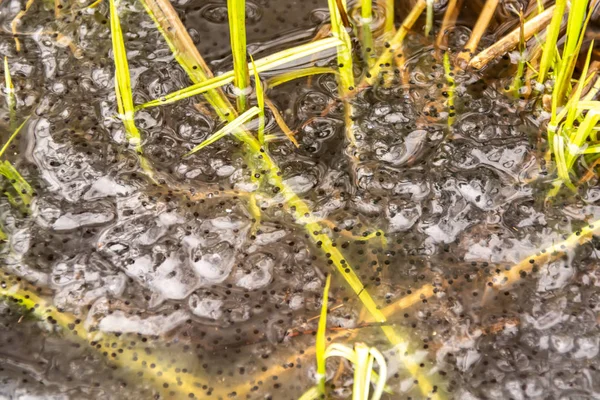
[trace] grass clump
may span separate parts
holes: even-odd
[[[316,375],[317,385],[312,387],[301,396],[300,400],[312,400],[320,398],[327,398],[326,387],[326,359],[330,357],[343,357],[352,363],[354,368],[352,400],[368,400],[372,381],[375,387],[371,400],[379,400],[382,396],[387,378],[387,364],[384,357],[376,348],[368,346],[362,343],[356,343],[353,348],[337,343],[333,343],[326,348],[326,327],[328,300],[328,295],[332,276],[328,275],[323,293],[321,309],[316,336],[316,353],[317,370]],[[373,371],[374,361],[379,365],[379,375]]]

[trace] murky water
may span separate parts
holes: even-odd
[[[85,2],[61,3],[58,19],[53,4],[36,0],[18,26],[21,51],[17,53],[10,24],[25,2],[6,0],[0,5],[0,53],[7,56],[16,92],[18,121],[31,117],[5,156],[34,187],[36,198],[27,213],[0,197],[1,228],[9,238],[1,247],[3,288],[27,289],[28,297],[0,302],[0,397],[9,399],[242,398],[296,399],[315,382],[314,344],[325,274],[333,273],[328,322],[328,340],[351,345],[359,340],[380,349],[388,358],[390,399],[422,398],[418,388],[375,323],[365,315],[360,302],[303,227],[272,192],[258,193],[261,220],[258,225],[248,205],[254,188],[244,146],[230,136],[186,159],[183,155],[222,125],[201,97],[136,112],[136,122],[142,133],[144,154],[157,173],[157,184],[145,176],[134,153],[128,149],[123,125],[117,118],[108,1],[90,9]],[[266,92],[297,137],[298,149],[281,133],[271,113],[267,113],[267,129],[276,136],[268,150],[281,169],[283,182],[303,198],[381,308],[410,344],[409,354],[451,399],[600,399],[598,312],[600,278],[595,239],[559,260],[535,266],[535,273],[500,291],[488,287],[489,278],[600,217],[598,181],[585,182],[576,196],[563,191],[551,204],[544,201],[553,177],[545,174],[540,143],[544,118],[529,101],[515,99],[503,89],[510,80],[507,59],[480,74],[456,71],[456,122],[449,129],[445,72],[419,22],[405,44],[407,70],[388,83],[365,90],[352,100],[359,161],[354,163],[348,155],[342,107],[332,106],[339,97],[335,74],[299,79],[271,89]],[[119,5],[137,105],[191,84],[155,26],[138,2],[123,2]],[[257,58],[309,40],[328,18],[326,1],[258,1],[247,3],[249,52]],[[173,3],[199,50],[216,74],[231,69],[226,2],[181,1]],[[348,398],[352,388],[351,365],[332,360],[327,365],[332,398]],[[460,23],[448,36],[452,47],[464,45],[476,15],[473,5],[465,4]],[[27,299],[60,310],[43,320],[28,311]],[[2,144],[11,136],[8,106],[1,103]],[[319,58],[320,65],[337,65],[331,52]],[[392,311],[384,308],[407,296],[409,303]],[[404,3],[396,9],[399,22],[411,7]],[[491,32],[505,31],[497,20]],[[444,7],[435,12],[439,24]],[[420,290],[434,285],[431,295]],[[491,34],[482,43],[494,42]]]

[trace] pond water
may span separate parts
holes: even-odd
[[[311,213],[304,222],[270,184],[243,144],[231,134],[187,158],[183,155],[224,125],[202,96],[135,112],[135,122],[141,133],[144,157],[155,173],[148,178],[117,114],[109,3],[63,2],[4,0],[0,5],[0,54],[6,56],[15,89],[17,123],[28,121],[4,154],[36,192],[28,209],[9,201],[16,196],[8,179],[1,183],[10,196],[0,196],[1,228],[8,238],[0,245],[2,301],[0,305],[0,399],[250,398],[297,399],[315,383],[315,338],[326,274],[331,274],[327,343],[366,343],[379,349],[388,360],[388,399],[425,398],[405,359],[418,366],[422,377],[436,386],[431,397],[464,399],[591,399],[600,397],[598,314],[600,277],[596,238],[551,260],[527,259],[600,217],[598,179],[582,182],[577,193],[564,190],[547,202],[555,175],[546,171],[542,142],[548,117],[535,98],[516,98],[504,89],[515,75],[510,57],[502,58],[483,71],[452,69],[454,110],[448,109],[449,82],[432,36],[423,35],[424,14],[404,41],[404,67],[348,100],[357,146],[350,146],[345,134],[347,123],[335,73],[303,77],[265,90],[267,96],[295,135],[297,147],[282,133],[272,111],[266,111],[269,156],[278,164],[283,185],[298,195]],[[135,104],[141,104],[192,84],[139,1],[120,1],[118,7],[125,40]],[[330,20],[326,0],[255,0],[246,3],[248,50],[255,59],[307,42]],[[232,69],[226,1],[179,0],[172,3],[197,48],[216,76]],[[392,346],[332,261],[331,248],[339,250],[374,301],[407,347]],[[483,2],[464,1],[457,24],[446,36],[451,50],[465,46]],[[326,366],[330,398],[351,398],[352,365],[332,358]],[[507,3],[501,4],[479,47],[487,47],[516,23]],[[3,100],[0,118],[2,144],[12,135],[9,105]],[[324,51],[301,63],[337,67],[335,51]],[[507,282],[496,279],[523,260],[531,267]],[[397,27],[416,2],[397,4]],[[260,75],[263,81],[299,66],[289,64]],[[19,52],[12,34],[12,20],[27,7],[18,25]],[[438,29],[447,4],[436,4],[434,29]],[[224,89],[235,103],[230,85]],[[323,232],[311,232],[314,222]],[[356,61],[357,77],[364,72]]]

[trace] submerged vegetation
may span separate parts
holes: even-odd
[[[431,99],[432,90],[423,96],[428,105],[418,113],[414,131],[426,135],[430,126],[440,130],[439,143],[450,143],[462,135],[457,126],[468,103],[462,99],[471,89],[469,85],[486,77],[486,71],[504,70],[505,76],[494,86],[501,95],[514,99],[513,111],[529,112],[546,134],[539,137],[539,166],[524,185],[542,187],[548,204],[581,191],[581,185],[596,177],[600,154],[597,124],[600,120],[600,80],[593,40],[586,39],[596,3],[586,0],[535,2],[519,9],[498,0],[486,0],[464,44],[457,49],[454,32],[464,1],[414,0],[401,21],[397,21],[394,1],[362,1],[328,0],[326,28],[312,40],[263,55],[247,42],[249,9],[244,0],[228,0],[226,9],[231,53],[216,75],[200,53],[191,34],[169,0],[141,0],[147,22],[151,20],[191,85],[178,88],[159,75],[152,84],[161,87],[154,99],[134,91],[140,72],[132,73],[133,29],[126,22],[136,3],[109,0],[106,18],[110,26],[110,56],[114,65],[114,93],[116,114],[126,132],[125,159],[134,159],[147,180],[137,186],[163,190],[170,201],[174,199],[194,210],[193,201],[232,196],[233,202],[227,213],[240,204],[253,222],[248,234],[254,241],[268,222],[296,227],[310,246],[323,290],[313,348],[301,355],[313,354],[314,385],[301,388],[301,400],[349,395],[336,392],[334,383],[349,371],[353,400],[395,398],[404,392],[430,399],[450,398],[455,388],[431,356],[419,351],[411,331],[397,322],[407,308],[443,295],[456,279],[441,274],[435,282],[416,285],[402,296],[381,295],[379,278],[367,281],[357,257],[372,257],[368,265],[378,267],[378,254],[390,257],[409,249],[395,234],[361,222],[359,236],[344,228],[341,216],[335,223],[323,213],[318,200],[304,195],[301,187],[287,176],[286,158],[304,149],[298,135],[302,128],[338,115],[342,121],[343,151],[333,156],[347,169],[356,205],[362,202],[362,189],[378,172],[367,152],[369,135],[379,136],[364,120],[372,115],[365,105],[395,92],[399,99],[414,86],[427,86],[410,75],[412,67],[420,70],[412,58],[409,35],[419,36],[435,64],[428,73],[434,76],[439,65],[439,99]],[[300,355],[292,355],[293,362],[264,367],[243,384],[211,383],[206,361],[199,364],[194,354],[174,361],[169,358],[170,345],[147,347],[126,334],[103,332],[99,321],[61,309],[51,301],[52,290],[23,281],[18,268],[5,269],[0,293],[9,302],[69,333],[65,337],[88,345],[130,376],[164,395],[180,398],[251,397],[267,375],[274,376],[298,361]],[[161,169],[161,162],[153,162],[144,127],[159,119],[153,111],[182,105],[187,98],[197,102],[201,95],[211,108],[199,103],[185,111],[208,117],[210,130],[201,140],[188,141],[174,158],[196,165],[211,147],[227,145],[243,161],[238,188],[197,191],[192,183],[177,184],[171,176],[179,171]],[[483,308],[502,291],[506,294],[534,274],[547,274],[553,263],[572,258],[579,247],[595,239],[600,223],[586,214],[586,221],[534,247],[540,249],[512,264],[487,270],[482,280]],[[334,94],[299,128],[291,128],[275,100],[278,87],[316,78],[328,78],[327,87]],[[7,159],[0,164],[8,203],[27,214],[36,213],[33,188]],[[328,314],[331,285],[349,289],[360,305],[360,315],[345,327],[336,316],[341,334],[336,336]],[[4,58],[6,116],[11,132],[0,151],[1,158],[30,118],[15,126],[23,99],[19,99],[9,70],[11,58]],[[10,23],[16,52],[23,50],[18,27],[34,3],[30,0]],[[505,7],[509,15],[500,37],[486,38],[499,7]],[[374,328],[371,335],[356,341],[352,337],[362,328]],[[378,195],[369,205],[365,200],[361,208],[371,213],[382,197]],[[2,220],[0,239],[10,241],[11,232]],[[350,253],[349,242],[372,250]],[[193,177],[202,174],[181,164],[178,168]],[[96,16],[103,4],[97,2],[87,7]],[[165,233],[177,217],[164,217]],[[412,136],[405,141],[407,155],[411,139],[417,144],[419,136]],[[183,354],[191,348],[175,341]],[[409,122],[402,114],[393,124]],[[393,377],[401,381],[392,387],[387,380]],[[143,257],[127,259],[132,266]],[[15,257],[16,250],[9,248],[8,257]],[[219,262],[226,263],[225,256],[217,255]],[[247,235],[235,227],[236,236]],[[114,244],[98,242],[98,248]],[[195,265],[203,257],[193,255]],[[212,289],[223,282],[215,279]],[[171,270],[164,277],[177,276]],[[330,357],[348,360],[332,362]],[[135,270],[141,276],[145,267]]]

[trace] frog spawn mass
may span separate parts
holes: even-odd
[[[71,35],[81,52],[76,52],[42,35],[23,38],[24,54],[10,53],[20,116],[34,115],[9,155],[35,188],[37,197],[30,217],[20,214],[2,198],[3,226],[11,236],[2,249],[4,261],[2,322],[3,392],[77,398],[81,392],[99,398],[163,396],[177,398],[298,398],[314,381],[314,339],[324,274],[336,272],[266,182],[259,189],[260,224],[248,208],[255,174],[243,146],[228,137],[187,159],[181,156],[217,128],[213,115],[196,98],[135,114],[144,136],[144,155],[160,174],[157,184],[147,181],[126,145],[124,129],[116,118],[106,9],[82,10],[76,18],[50,19],[50,11],[37,4],[28,12],[45,17],[24,19],[22,29],[30,31],[49,25],[66,35],[79,23],[79,35]],[[347,160],[342,107],[328,107],[339,97],[333,75],[290,82],[267,93],[297,133],[299,149],[283,139],[268,145],[286,184],[305,200],[382,309],[432,283],[436,291],[389,317],[409,339],[416,359],[427,369],[436,366],[445,389],[458,398],[512,398],[566,396],[575,391],[591,398],[597,393],[595,357],[597,353],[595,241],[567,257],[536,268],[536,276],[484,299],[486,283],[496,270],[514,264],[564,233],[576,230],[589,215],[598,215],[595,185],[583,186],[581,198],[561,198],[563,207],[545,208],[542,201],[547,186],[526,183],[537,164],[535,144],[538,120],[521,114],[518,103],[502,94],[503,83],[457,72],[456,122],[448,130],[444,71],[419,34],[409,35],[406,52],[411,55],[408,81],[392,71],[392,82],[363,91],[352,100],[359,161],[355,166]],[[136,102],[146,101],[188,85],[186,76],[168,57],[170,51],[138,5],[127,9],[124,26],[140,26],[138,30],[125,29]],[[366,319],[355,296],[335,274],[330,300],[328,341],[351,344],[361,340],[384,351],[390,367],[389,386],[407,396],[419,396],[415,384],[401,367],[377,327]],[[220,5],[198,6],[178,4],[193,37],[216,70],[229,70],[231,61],[221,51],[226,45],[226,20]],[[249,3],[251,48],[269,53],[269,40],[281,32],[269,32],[266,18],[296,18],[287,43],[322,21],[324,12],[289,13],[284,2]],[[343,398],[351,389],[351,370],[331,360],[328,370],[331,396]],[[6,290],[19,286],[32,295],[16,300]],[[35,296],[48,301],[45,308],[27,304]],[[204,41],[197,29],[208,31],[215,40]],[[272,116],[267,114],[267,126],[275,130]]]

